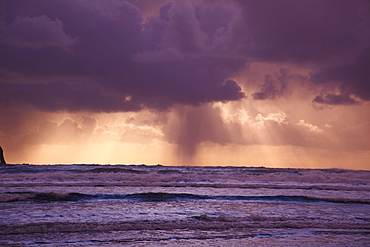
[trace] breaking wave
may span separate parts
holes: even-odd
[[[232,201],[257,201],[280,202],[308,202],[317,203],[321,202],[332,203],[351,203],[370,204],[370,200],[364,200],[341,198],[324,198],[304,196],[288,196],[284,195],[272,196],[216,196],[202,195],[183,193],[145,193],[123,194],[94,194],[72,193],[61,194],[52,192],[48,193],[22,192],[9,192],[0,194],[0,202],[8,202],[25,201],[27,200],[37,202],[73,201],[90,200],[129,200],[147,202],[166,202],[171,201],[194,200],[209,200]]]
[[[55,232],[62,233],[91,232],[116,231],[151,230],[168,230],[173,231],[178,229],[207,230],[245,229],[255,229],[272,228],[277,229],[281,228],[286,229],[303,229],[308,227],[317,229],[338,230],[347,229],[346,233],[351,232],[362,234],[370,234],[370,227],[367,222],[361,223],[356,223],[342,222],[332,223],[317,221],[312,221],[308,224],[306,218],[278,218],[271,217],[257,218],[252,215],[249,217],[229,217],[223,214],[216,217],[205,215],[190,217],[184,220],[165,221],[159,220],[131,221],[124,221],[100,223],[92,222],[45,222],[39,223],[17,224],[0,225],[0,235],[15,234],[46,233],[51,233]]]

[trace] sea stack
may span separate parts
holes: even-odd
[[[6,162],[3,154],[3,150],[1,146],[0,147],[0,164],[6,164]]]

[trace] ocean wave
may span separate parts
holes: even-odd
[[[262,220],[254,217],[229,217],[222,214],[216,217],[204,215],[196,216],[181,220],[172,220],[168,221],[158,220],[132,221],[118,221],[102,223],[92,222],[52,222],[17,224],[12,224],[0,225],[0,235],[17,234],[46,233],[66,233],[89,232],[128,231],[141,230],[171,230],[171,231],[180,229],[193,230],[214,230],[237,229],[261,229],[265,228],[270,229],[304,229],[308,228],[317,230],[324,229],[327,231],[337,229],[346,229],[348,234],[350,228],[352,232],[358,231],[361,234],[370,234],[370,227],[367,222],[361,223],[347,222],[323,222],[319,220],[308,220],[304,218],[282,218],[266,217]]]
[[[191,194],[183,193],[137,193],[133,194],[130,194],[123,196],[123,199],[136,200],[147,202],[163,202],[170,201],[189,200],[199,200],[212,199],[216,197],[212,196],[208,196]]]
[[[57,193],[51,192],[47,193],[27,192],[9,192],[5,193],[0,193],[0,202],[10,202],[25,201],[44,202],[67,201],[98,200],[126,200],[146,202],[163,202],[189,200],[208,200],[231,201],[256,201],[279,202],[302,203],[343,203],[370,204],[370,200],[366,199],[333,198],[326,198],[303,196],[289,196],[285,195],[269,196],[219,196],[201,195],[185,193],[150,193],[116,194],[94,194],[72,193]]]
[[[96,196],[78,193],[68,193],[64,194],[51,192],[49,193],[26,192],[8,192],[6,193],[0,193],[0,202],[10,202],[25,201],[30,200],[28,201],[43,202],[65,201],[77,201],[96,198]]]
[[[370,191],[370,171],[333,170],[265,168],[241,167],[191,167],[128,165],[4,165],[0,167],[0,183],[1,187],[35,186],[41,186],[44,184],[67,186],[78,183],[82,186],[93,186],[94,184],[111,186],[144,186],[151,187],[155,186],[178,187],[203,187],[226,188],[254,188],[324,190],[343,190]]]
[[[83,187],[139,187],[148,188],[152,187],[181,188],[191,188],[230,189],[266,189],[287,191],[290,190],[318,191],[339,191],[370,192],[370,184],[365,184],[317,183],[300,183],[292,182],[288,183],[251,181],[245,182],[231,181],[227,180],[223,181],[201,180],[201,178],[197,181],[183,181],[184,176],[166,177],[160,175],[147,177],[146,174],[135,174],[135,171],[119,176],[115,173],[108,173],[103,176],[99,172],[95,174],[91,173],[85,177],[74,174],[69,176],[63,173],[56,173],[47,178],[44,176],[17,176],[17,181],[14,177],[6,178],[4,175],[0,182],[0,189],[22,187],[26,188],[39,187],[72,187],[76,186]]]
[[[127,173],[142,174],[146,174],[150,172],[146,171],[145,171],[133,169],[124,168],[112,167],[98,167],[100,168],[95,168],[90,170],[86,170],[85,172],[100,173],[108,172],[109,173]]]

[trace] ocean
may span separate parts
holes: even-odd
[[[31,165],[0,165],[0,246],[7,246],[370,246],[370,171],[364,171],[333,169],[300,169],[249,167],[216,167],[141,165]]]

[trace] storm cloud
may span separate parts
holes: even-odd
[[[232,77],[248,63],[256,61],[271,62],[281,62],[304,65],[313,64],[318,68],[313,81],[334,79],[341,82],[341,88],[365,100],[369,100],[365,67],[368,63],[369,23],[369,5],[364,1],[229,1],[171,1],[160,8],[158,15],[144,20],[141,10],[132,3],[124,1],[111,1],[105,4],[98,1],[30,1],[3,1],[2,7],[0,51],[2,55],[0,61],[2,77],[0,99],[2,103],[27,105],[44,110],[88,111],[97,112],[136,111],[147,108],[164,110],[177,104],[198,105],[209,102],[240,100],[246,95]],[[285,85],[281,79],[278,87],[267,74],[264,82],[254,82],[262,85],[252,98],[259,100],[275,98],[285,90]],[[330,100],[318,95],[317,101],[331,104]]]
[[[7,1],[4,5],[4,14],[2,22],[1,59],[0,63],[4,80],[0,82],[2,88],[0,98],[3,103],[12,104],[24,104],[44,110],[89,111],[136,111],[144,108],[165,109],[176,104],[198,105],[206,102],[236,100],[244,97],[241,87],[231,79],[232,75],[245,64],[245,59],[219,56],[208,52],[205,45],[206,34],[202,31],[193,6],[189,3],[178,1],[162,8],[160,16],[151,18],[145,24],[138,8],[128,2],[115,2],[115,8],[110,11],[99,9],[99,5],[84,5],[84,1],[36,1],[32,4],[22,1]]]
[[[196,157],[199,146],[205,143],[223,146],[234,145],[248,146],[258,145],[351,150],[353,146],[361,150],[369,149],[368,136],[363,134],[370,121],[364,115],[370,100],[370,3],[365,0],[281,0],[277,1],[267,0],[126,0],[89,1],[83,0],[4,0],[0,4],[0,116],[0,134],[0,140],[15,150],[21,145],[71,145],[77,143],[89,143],[90,138],[104,143],[105,137],[111,135],[113,140],[120,143],[139,143],[152,144],[152,140],[165,149],[174,144],[177,156]],[[133,114],[138,117],[149,113],[155,115],[145,122],[124,122]],[[114,114],[125,116],[122,120]]]

